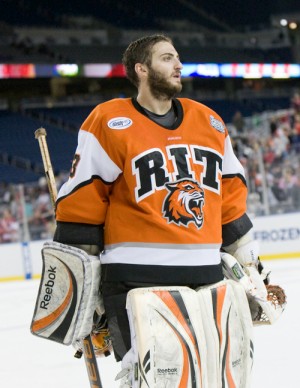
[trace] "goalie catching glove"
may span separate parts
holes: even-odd
[[[44,244],[42,251],[43,267],[41,280],[31,327],[31,332],[37,336],[67,345],[73,344],[78,350],[78,344],[82,339],[91,334],[97,354],[108,352],[112,346],[105,318],[101,319],[104,313],[103,302],[99,291],[101,270],[99,257],[90,255],[81,249],[55,242]]]
[[[286,296],[284,291],[279,285],[270,285],[269,272],[265,271],[263,266],[258,256],[259,251],[257,241],[252,240],[249,233],[234,243],[224,248],[227,253],[221,253],[223,272],[226,278],[235,280],[243,285],[247,294],[252,317],[253,323],[257,325],[262,324],[272,324],[277,320],[284,310],[286,305]]]

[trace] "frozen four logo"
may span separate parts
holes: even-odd
[[[126,117],[117,117],[110,120],[109,120],[107,124],[109,128],[117,130],[120,130],[125,129],[131,126],[133,123],[131,119]]]
[[[220,132],[223,133],[225,132],[225,127],[223,123],[219,120],[214,117],[215,116],[210,115],[210,123],[212,127],[213,127]]]

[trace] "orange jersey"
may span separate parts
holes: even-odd
[[[157,124],[151,120],[137,108],[132,99],[115,99],[98,105],[84,122],[79,132],[78,143],[69,180],[63,185],[59,192],[56,211],[56,220],[62,222],[95,225],[105,224],[104,242],[106,247],[101,259],[104,264],[117,263],[191,266],[220,264],[219,250],[222,243],[222,226],[238,220],[245,214],[247,190],[242,166],[234,154],[227,130],[222,120],[214,111],[199,103],[185,98],[174,100],[178,118],[173,129],[168,129]]]

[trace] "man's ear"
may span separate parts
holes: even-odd
[[[143,78],[147,73],[148,71],[146,65],[145,65],[141,63],[136,63],[135,66],[135,70],[139,78]]]

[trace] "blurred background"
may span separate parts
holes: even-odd
[[[193,0],[128,1],[86,0],[78,4],[73,2],[36,0],[2,0],[0,16],[0,244],[34,241],[52,238],[54,222],[38,144],[34,137],[35,130],[42,126],[47,130],[47,139],[58,187],[67,179],[77,141],[77,133],[83,120],[96,105],[111,98],[132,96],[136,92],[125,77],[121,61],[123,51],[131,41],[143,35],[160,32],[171,36],[184,64],[182,96],[191,98],[210,106],[222,116],[229,129],[236,154],[244,166],[249,190],[248,205],[249,213],[255,217],[294,214],[300,210],[300,1],[255,0],[250,2],[238,0],[209,2]]]

